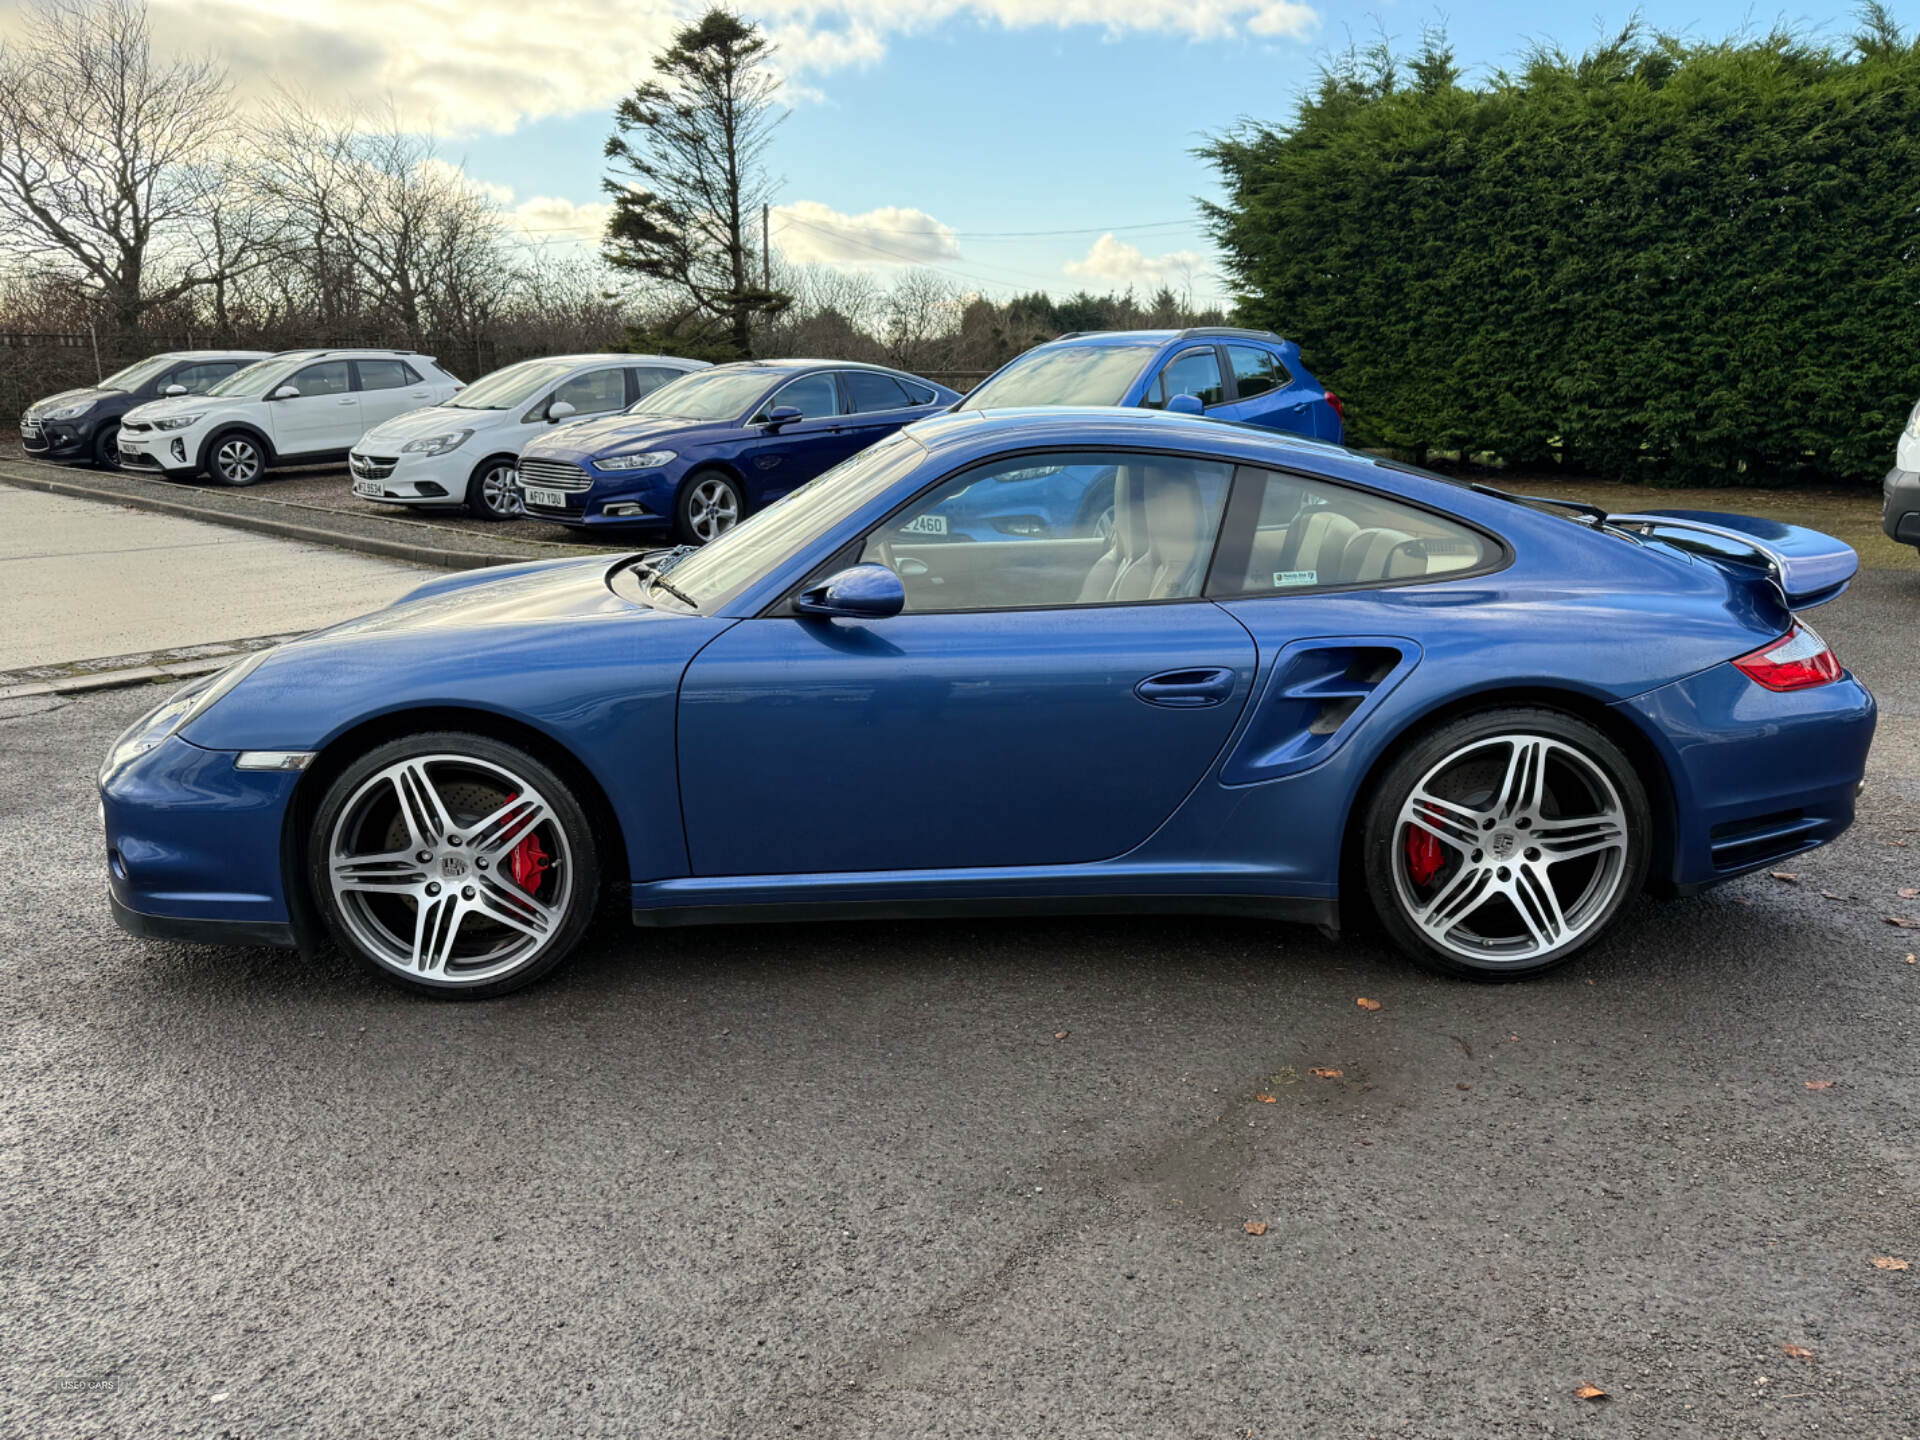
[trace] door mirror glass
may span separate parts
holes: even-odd
[[[165,386],[162,391],[163,395],[170,397],[181,395],[188,393],[187,387],[183,384],[176,382]]]
[[[792,608],[801,615],[858,619],[883,619],[898,615],[905,606],[906,594],[900,578],[890,569],[880,563],[863,563],[838,572],[823,583],[809,588],[795,597]]]
[[[302,393],[298,386],[291,384],[285,384],[275,389],[270,398],[280,400],[299,398]]]
[[[767,415],[764,423],[769,430],[776,430],[805,418],[802,411],[796,406],[783,404],[773,408]]]
[[[555,400],[547,408],[546,414],[548,419],[553,422],[557,422],[570,418],[576,414],[576,407],[570,402],[563,400]]]
[[[1182,393],[1174,396],[1167,402],[1166,409],[1169,413],[1186,414],[1203,414],[1205,406],[1199,396],[1189,393]]]

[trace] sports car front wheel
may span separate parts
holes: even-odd
[[[516,989],[553,969],[576,944],[591,920],[599,883],[595,844],[584,809],[564,781],[536,757],[481,735],[445,731],[405,738],[376,747],[350,765],[327,787],[308,839],[312,890],[338,943],[374,973],[411,989],[447,996],[490,997]]]
[[[1422,965],[1447,973],[1494,981],[1535,976],[1564,962],[1603,934],[1645,877],[1650,826],[1647,798],[1628,758],[1598,729],[1557,711],[1515,708],[1472,715],[1441,726],[1418,741],[1390,767],[1370,799],[1364,821],[1363,859],[1370,896],[1390,936]]]

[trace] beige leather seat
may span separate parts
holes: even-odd
[[[1413,537],[1405,532],[1383,527],[1358,530],[1346,543],[1340,561],[1340,583],[1369,583],[1426,573],[1426,561],[1414,553]]]
[[[1081,604],[1096,603],[1121,598],[1116,592],[1122,575],[1145,556],[1147,546],[1144,514],[1131,467],[1123,466],[1117,469],[1115,485],[1114,530],[1107,551],[1095,562],[1082,585],[1079,600]]]
[[[1278,568],[1285,571],[1310,574],[1315,577],[1310,583],[1322,585],[1340,583],[1339,576],[1347,544],[1360,530],[1351,518],[1330,509],[1315,509],[1295,521],[1293,528],[1299,531],[1298,544],[1291,547],[1291,553]]]
[[[1132,463],[1119,467],[1116,477],[1114,535],[1108,550],[1094,565],[1082,587],[1080,603],[1142,601],[1196,594],[1200,586],[1196,570],[1203,562],[1211,538],[1196,478],[1184,468]]]

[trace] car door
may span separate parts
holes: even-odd
[[[409,365],[400,359],[359,359],[352,362],[357,373],[360,408],[361,433],[387,420],[434,403],[443,397]]]
[[[691,866],[699,876],[1073,864],[1111,859],[1144,842],[1206,774],[1232,730],[1251,686],[1257,655],[1246,629],[1201,595],[1231,467],[1168,457],[1079,453],[995,462],[951,478],[891,517],[859,544],[860,558],[891,564],[907,583],[907,609],[889,619],[861,622],[794,617],[781,608],[737,624],[702,651],[682,678],[677,756]],[[1089,487],[1118,476],[1119,518],[1113,537],[1016,535],[987,543],[948,538],[929,522],[979,487],[996,487],[1050,464]]]
[[[1227,402],[1228,392],[1217,347],[1204,343],[1179,351],[1168,359],[1150,381],[1140,404],[1146,408],[1164,408],[1173,397],[1184,394],[1195,395],[1209,413]]]
[[[844,419],[842,395],[833,372],[817,372],[789,381],[764,400],[748,423],[748,437],[741,446],[742,465],[753,493],[747,498],[755,510],[801,486],[853,453],[855,446]],[[786,405],[800,410],[802,418],[773,431],[764,429],[765,421],[774,409]]]
[[[916,403],[898,379],[882,371],[849,370],[840,372],[840,380],[847,402],[847,454],[853,454],[931,412],[926,406]]]
[[[1315,407],[1322,402],[1325,391],[1307,386],[1293,374],[1278,354],[1265,346],[1229,343],[1223,347],[1234,391],[1232,399],[1209,413],[1221,418],[1309,435],[1318,434]]]
[[[299,390],[298,396],[270,400],[265,408],[276,452],[283,457],[348,450],[366,428],[360,422],[360,400],[352,387],[351,363],[345,359],[310,363],[281,383]]]

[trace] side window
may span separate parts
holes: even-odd
[[[902,387],[888,375],[868,371],[846,371],[840,375],[850,397],[852,411],[856,413],[868,413],[908,408],[911,403]]]
[[[1151,408],[1164,408],[1169,398],[1182,394],[1196,395],[1206,407],[1218,404],[1224,399],[1225,389],[1216,351],[1210,346],[1183,352],[1167,363],[1151,385],[1141,405]]]
[[[1494,556],[1492,544],[1471,528],[1402,502],[1326,482],[1246,468],[1240,474],[1232,513],[1209,595],[1272,595],[1354,585],[1415,580],[1478,568]]]
[[[557,387],[552,399],[572,404],[578,416],[601,414],[623,409],[627,403],[625,372],[618,367],[587,372],[570,378]]]
[[[289,382],[298,389],[302,397],[338,395],[349,393],[351,386],[348,361],[332,361],[309,365],[295,374]]]
[[[995,461],[952,477],[898,512],[867,538],[860,558],[892,567],[905,583],[909,611],[942,612],[1148,602],[1199,597],[1230,486],[1232,466],[1180,457],[1078,452]]]
[[[636,367],[630,371],[634,382],[630,403],[644,397],[685,372],[653,367]]]
[[[900,384],[909,396],[910,403],[917,406],[935,403],[938,393],[929,386],[909,380],[900,380]]]
[[[166,383],[182,385],[190,394],[202,394],[216,383],[237,372],[239,365],[234,362],[203,362],[182,367],[174,372]]]
[[[774,393],[758,412],[763,416],[782,406],[791,406],[799,409],[804,419],[831,418],[840,414],[840,401],[837,387],[832,374],[816,374],[792,381]]]
[[[370,391],[400,388],[419,381],[419,376],[403,362],[392,360],[363,360],[354,362],[358,369],[360,380],[360,388],[364,391]]]
[[[1278,356],[1267,350],[1250,346],[1227,345],[1228,362],[1234,374],[1239,399],[1243,399],[1285,388],[1292,383],[1292,376]]]

